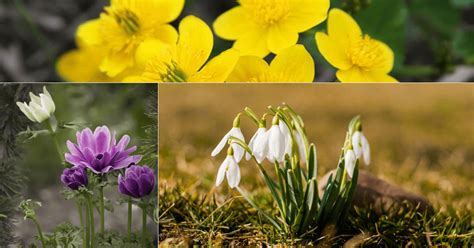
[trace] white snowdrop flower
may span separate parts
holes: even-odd
[[[355,154],[357,158],[363,158],[365,165],[369,165],[371,160],[370,155],[370,146],[364,134],[360,131],[356,131],[352,136],[352,142]]]
[[[268,153],[267,157],[271,163],[276,161],[279,162],[284,162],[286,143],[286,138],[285,136],[282,132],[278,124],[273,124],[269,131],[268,144]]]
[[[250,140],[249,144],[249,148],[250,148],[253,154],[255,154],[255,150],[256,146],[257,142],[262,139],[266,132],[266,128],[264,127],[259,127],[255,133]],[[247,152],[246,153],[246,160],[250,160],[251,158],[251,154]]]
[[[269,147],[268,142],[270,134],[270,129],[265,131],[263,135],[259,136],[254,142],[253,149],[253,153],[258,163],[260,163],[266,158],[268,158],[269,154],[268,155]]]
[[[352,150],[347,150],[345,154],[344,155],[344,165],[347,172],[350,177],[352,178],[355,167],[356,162],[357,158],[355,153],[354,150],[350,149]]]
[[[28,105],[26,102],[16,102],[17,105],[27,118],[34,122],[40,123],[50,118],[53,114],[55,110],[55,105],[53,100],[50,94],[44,86],[43,89],[43,93],[40,93],[39,96],[35,95],[31,92],[29,93],[30,97],[30,101]]]
[[[292,140],[289,128],[288,127],[285,122],[284,122],[280,120],[279,123],[279,127],[282,133],[285,138],[285,154],[291,155],[292,153]]]
[[[229,153],[226,158],[221,165],[218,171],[217,177],[216,180],[216,186],[219,186],[223,181],[225,176],[227,179],[228,185],[232,188],[234,188],[238,186],[241,178],[240,171],[240,169],[232,153],[232,151],[230,155]]]
[[[230,137],[234,137],[239,139],[245,142],[245,139],[242,132],[240,128],[240,113],[234,120],[233,128],[227,133],[224,136],[212,152],[211,155],[213,157],[219,154],[224,147],[228,141]],[[239,145],[238,144],[233,142],[231,145],[232,149],[233,147],[234,152],[233,152],[235,160],[238,162],[240,162],[245,152],[244,148]]]

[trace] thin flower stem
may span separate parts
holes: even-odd
[[[46,247],[46,245],[43,234],[41,227],[39,223],[36,218],[31,218],[32,220],[35,224],[37,228],[38,233],[42,246],[42,247]]]
[[[89,214],[89,219],[90,225],[89,229],[90,235],[90,241],[91,247],[93,247],[95,242],[95,232],[94,215],[94,210],[91,202],[90,197],[87,197],[87,202]]]
[[[128,239],[131,240],[131,234],[132,218],[132,201],[131,197],[129,197],[128,202],[128,227],[127,231],[128,235]]]
[[[146,229],[147,223],[147,219],[146,206],[143,206],[142,209],[142,239],[143,247],[147,247],[147,242],[146,244],[147,238],[147,233]]]
[[[105,224],[104,217],[105,212],[104,209],[104,197],[103,188],[102,185],[99,189],[99,198],[100,208],[100,231],[103,236],[104,234],[105,227],[104,222]]]
[[[47,122],[47,126],[51,133],[51,137],[55,146],[58,156],[59,159],[62,164],[63,160],[63,154],[61,150],[61,148],[57,139],[57,137],[56,132],[55,132],[52,124],[51,123],[52,120],[48,120]],[[50,119],[54,119],[55,122],[56,120],[53,114],[50,118]]]
[[[83,220],[83,216],[82,207],[81,203],[78,201],[77,200],[76,204],[78,212],[79,220],[80,222],[80,226],[83,232],[83,246],[85,247],[86,228],[85,228]]]
[[[88,248],[90,245],[90,239],[91,232],[90,228],[91,226],[90,219],[91,221],[90,214],[90,210],[89,201],[87,198],[86,207],[85,205],[86,216],[85,221],[84,234],[83,247]]]

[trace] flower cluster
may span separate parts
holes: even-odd
[[[76,143],[69,140],[65,143],[69,151],[64,154],[56,139],[56,133],[63,129],[75,127],[64,125],[59,126],[54,115],[55,109],[55,103],[45,86],[42,93],[38,96],[30,93],[31,102],[29,104],[18,102],[17,105],[27,118],[34,122],[39,123],[49,119],[47,130],[25,131],[33,138],[40,134],[50,135],[54,141],[62,162],[64,158],[66,167],[60,176],[61,182],[70,190],[65,191],[76,200],[83,233],[82,247],[96,247],[94,217],[94,209],[98,209],[100,220],[100,233],[104,236],[105,201],[104,188],[110,186],[117,187],[109,180],[118,181],[118,191],[128,199],[129,210],[128,227],[128,238],[131,239],[131,221],[132,202],[143,209],[142,244],[147,247],[147,234],[146,230],[147,214],[147,209],[150,205],[149,197],[155,188],[155,175],[154,170],[145,165],[139,166],[142,156],[132,154],[137,150],[136,146],[128,147],[131,139],[127,134],[123,136],[117,141],[115,132],[111,132],[107,126],[97,126],[93,132],[89,127],[76,132]],[[42,243],[45,248],[45,241],[38,227]],[[34,215],[32,219],[39,225]],[[85,216],[83,216],[83,206],[85,210]],[[132,22],[125,25],[133,25]]]
[[[350,123],[335,174],[330,178],[322,196],[319,196],[317,185],[317,166],[316,147],[308,141],[303,120],[292,108],[285,104],[279,107],[269,107],[267,112],[260,118],[250,109],[246,108],[244,113],[239,113],[234,120],[232,129],[223,137],[211,155],[216,156],[228,144],[227,156],[220,166],[216,178],[216,186],[220,186],[226,177],[230,188],[238,190],[250,204],[263,214],[270,223],[283,233],[294,235],[300,235],[313,228],[338,223],[344,213],[350,206],[358,175],[359,160],[363,159],[366,164],[370,164],[370,149],[368,141],[362,131],[362,125],[359,117],[354,117]],[[245,155],[246,160],[253,159],[265,182],[280,212],[278,217],[264,211],[239,187],[241,176],[239,165]],[[242,117],[249,117],[257,125],[257,130],[248,143],[245,140],[240,124]],[[277,175],[277,181],[268,174],[265,161],[273,165]],[[271,117],[271,125],[267,127],[266,121]]]
[[[57,64],[57,71],[64,79],[72,81],[114,81],[137,82],[313,82],[315,78],[315,63],[313,57],[302,44],[297,44],[301,34],[309,31],[327,19],[328,34],[318,32],[315,36],[317,47],[325,59],[338,70],[336,74],[337,79],[342,82],[393,82],[397,80],[387,74],[392,70],[394,58],[392,50],[385,44],[362,33],[361,29],[354,19],[344,11],[334,8],[330,10],[330,0],[239,0],[238,5],[217,17],[212,26],[216,35],[223,39],[233,41],[233,47],[211,58],[214,44],[213,32],[207,24],[197,17],[192,15],[182,18],[178,26],[178,31],[168,23],[178,18],[185,4],[185,0],[144,0],[140,1],[114,0],[103,11],[99,17],[81,24],[77,30],[76,37],[77,48],[61,56]],[[264,58],[271,54],[275,55],[269,66]]]

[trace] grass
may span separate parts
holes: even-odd
[[[474,153],[474,107],[474,87],[467,85],[332,86],[276,85],[269,86],[255,85],[239,86],[235,85],[217,86],[196,85],[192,87],[166,85],[160,87],[160,170],[159,181],[160,237],[161,245],[251,246],[266,244],[335,246],[361,244],[365,247],[392,246],[435,246],[468,247],[474,240],[474,189],[472,185]],[[322,176],[335,166],[347,123],[353,115],[361,114],[365,133],[371,143],[372,151],[372,164],[364,169],[411,192],[425,196],[434,205],[435,213],[431,216],[425,216],[407,207],[378,216],[373,209],[352,209],[341,229],[314,230],[302,239],[281,236],[267,223],[234,191],[225,186],[217,188],[213,186],[218,167],[223,157],[211,158],[210,153],[224,133],[230,128],[233,117],[247,105],[260,112],[269,104],[275,105],[286,101],[304,118],[309,139],[316,142],[320,167],[318,175]],[[242,177],[241,185],[256,200],[269,211],[275,211],[269,193],[265,190],[264,183],[250,163],[241,163]],[[247,140],[253,133],[253,127],[244,121],[243,130]]]

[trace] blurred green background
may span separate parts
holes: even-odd
[[[363,31],[375,38],[384,41],[394,50],[396,59],[393,75],[401,81],[474,81],[474,0],[331,0],[331,7],[342,8],[352,14],[362,27]],[[109,0],[50,0],[47,5],[43,2],[30,0],[2,0],[0,11],[0,81],[61,81],[54,71],[54,64],[57,56],[74,47],[74,34],[78,25],[88,19],[96,18],[104,6],[108,4]],[[180,18],[172,24],[176,27],[181,18],[191,14],[203,18],[210,26],[217,16],[236,5],[237,0],[187,0],[185,8]],[[313,55],[316,61],[316,81],[334,81],[334,71],[321,56],[315,47],[314,32],[327,28],[325,22],[300,36],[300,41]],[[231,46],[231,42],[222,40],[216,37],[213,55]]]

